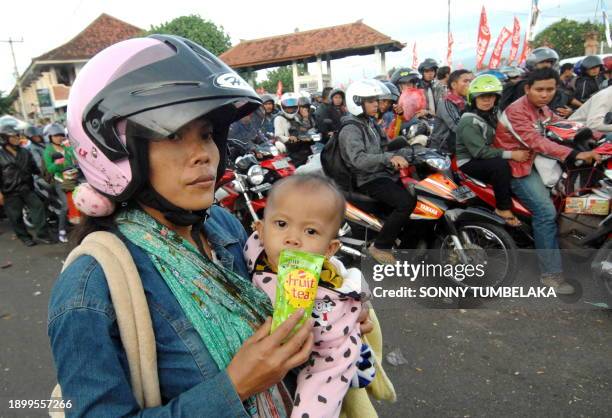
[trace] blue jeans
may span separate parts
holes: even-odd
[[[532,221],[532,226],[537,254],[541,272],[543,274],[562,273],[562,268],[561,255],[559,249],[558,237],[557,216],[556,210],[550,197],[550,193],[543,183],[534,167],[529,175],[521,178],[513,178],[511,184],[512,191],[519,199],[533,214]]]

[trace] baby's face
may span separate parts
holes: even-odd
[[[333,201],[334,195],[331,191],[323,189],[314,196],[307,196],[297,188],[292,190],[284,186],[282,193],[277,195],[266,209],[263,222],[259,222],[256,227],[271,265],[277,267],[280,253],[283,249],[298,250],[323,255],[329,257],[336,253],[340,243],[336,238],[338,231],[336,206]]]

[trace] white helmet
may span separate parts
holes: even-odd
[[[349,85],[346,91],[346,101],[347,109],[352,115],[357,116],[361,115],[363,111],[362,103],[364,98],[377,98],[383,95],[389,95],[390,93],[389,89],[380,81],[373,79],[366,79],[364,80],[357,81]]]
[[[294,117],[297,113],[298,107],[298,100],[301,96],[299,94],[291,92],[282,94],[280,102],[281,102],[281,112],[286,116],[290,118]],[[294,107],[296,111],[292,112],[287,112],[285,108]]]

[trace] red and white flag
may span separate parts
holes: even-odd
[[[414,42],[413,49],[413,60],[412,67],[413,69],[417,69],[418,67],[418,59],[417,55],[416,42]]]
[[[486,12],[484,6],[482,8],[478,32],[477,48],[476,59],[476,66],[478,70],[482,69],[483,61],[487,51],[491,36],[487,21]]]
[[[520,45],[520,24],[519,20],[515,16],[514,23],[512,37],[511,46],[509,55],[508,60],[508,64],[510,64],[516,59]]]
[[[449,32],[448,35],[448,39],[447,58],[446,60],[447,66],[451,67],[452,65],[452,55],[453,37],[451,32]]]
[[[489,69],[493,69],[498,68],[501,60],[502,51],[505,44],[508,40],[512,34],[507,28],[503,27],[498,37],[491,56],[489,63]]]
[[[283,90],[283,85],[281,80],[279,80],[277,84],[277,88],[276,95],[280,98],[282,96]]]

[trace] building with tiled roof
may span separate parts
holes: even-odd
[[[241,42],[220,56],[222,60],[235,69],[243,69],[254,71],[277,66],[292,65],[294,74],[294,91],[303,90],[322,89],[324,85],[331,83],[331,60],[343,58],[350,56],[375,54],[380,62],[381,74],[385,74],[385,52],[400,51],[405,45],[385,35],[360,21],[352,23],[305,31],[298,31],[288,34],[251,40]],[[297,73],[297,63],[318,62],[318,73],[301,77]],[[322,60],[327,60],[327,74],[323,73]]]
[[[79,71],[89,59],[105,48],[115,43],[140,35],[144,30],[111,16],[103,13],[72,39],[60,46],[37,57],[33,58],[31,63],[20,78],[22,86],[25,108],[29,118],[38,118],[44,116],[61,115],[67,103],[70,87]],[[51,106],[42,107],[38,100],[42,97],[47,98],[45,105],[49,104],[49,96],[51,100]],[[15,100],[14,107],[20,114],[19,100]],[[17,88],[14,88],[11,96],[17,99]]]

